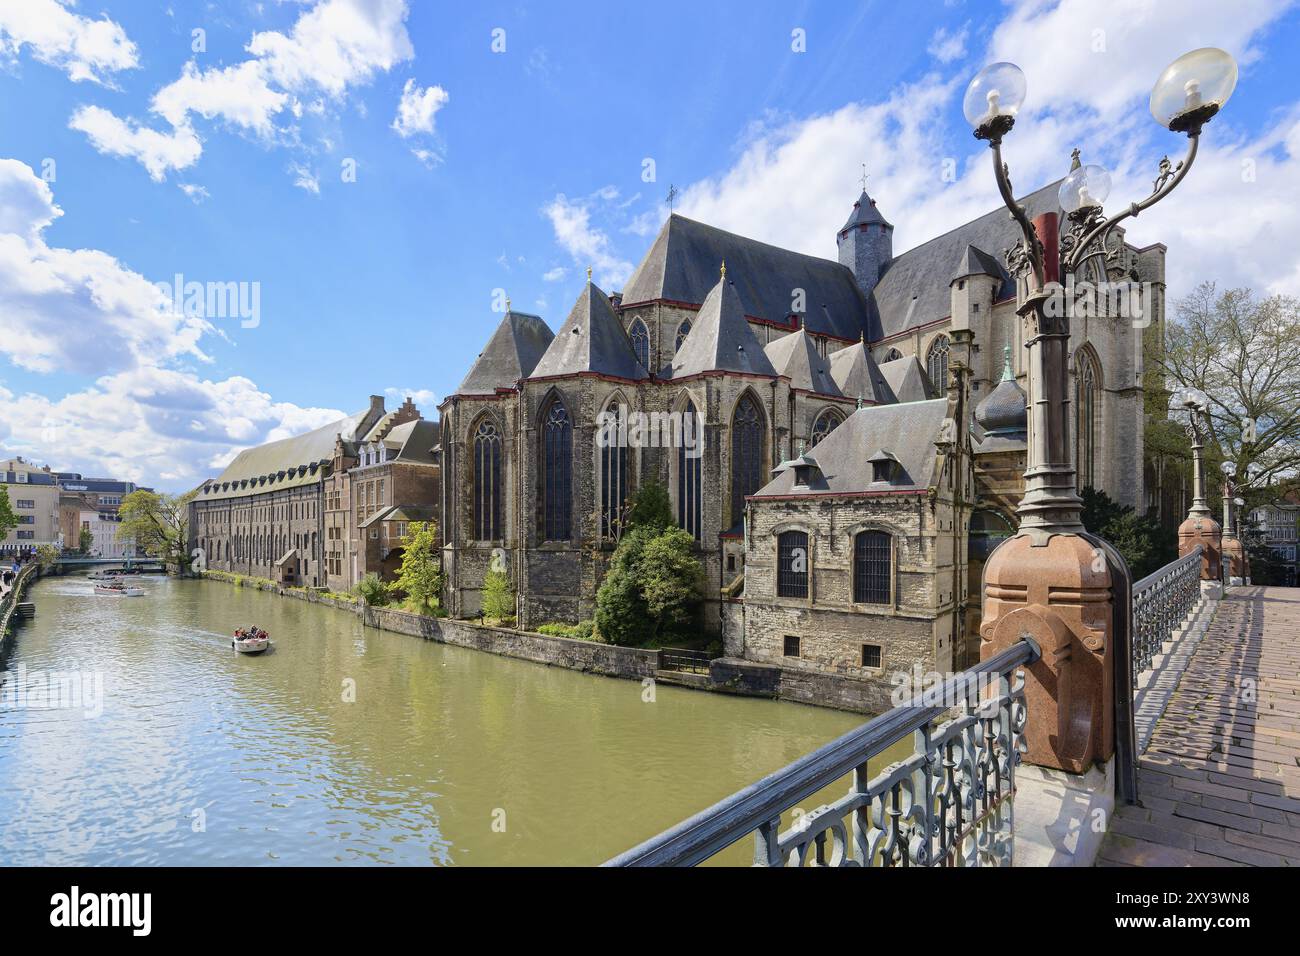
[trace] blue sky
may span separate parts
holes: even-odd
[[[1145,96],[1160,69],[1181,51],[1215,44],[1240,59],[1240,85],[1179,196],[1132,224],[1130,240],[1169,245],[1171,299],[1201,279],[1300,293],[1292,223],[1300,212],[1300,89],[1289,53],[1300,45],[1300,16],[1290,4],[1185,2],[512,4],[449,5],[391,0],[142,4],[117,0],[0,2],[0,447],[61,468],[116,475],[175,490],[195,485],[245,446],[311,428],[364,405],[368,393],[415,394],[426,413],[458,383],[498,320],[496,290],[559,327],[590,264],[605,290],[619,289],[664,219],[669,184],[681,190],[677,210],[760,239],[830,257],[865,162],[879,207],[896,226],[896,253],[995,206],[985,149],[972,139],[959,111],[966,80],[987,61],[1014,59],[1030,79],[1026,115],[1006,146],[1017,185],[1032,188],[1064,174],[1073,145],[1114,170],[1116,202],[1138,197],[1162,152],[1178,153],[1183,143],[1151,122]],[[188,280],[259,283],[259,324],[171,315],[150,286],[180,273]]]

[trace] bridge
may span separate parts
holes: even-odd
[[[60,573],[65,570],[74,570],[80,568],[97,568],[120,567],[127,571],[142,570],[163,570],[163,563],[159,558],[142,557],[112,558],[85,556],[60,556],[52,573]]]
[[[1115,756],[1076,775],[1031,765],[1025,731],[1034,708],[1050,707],[1070,694],[1058,683],[1049,696],[1026,694],[1026,671],[1044,661],[1046,649],[1031,633],[906,705],[884,714],[608,862],[613,866],[698,865],[741,839],[753,839],[757,866],[999,866],[1016,865],[1185,866],[1300,865],[1300,589],[1242,586],[1222,589],[1217,553],[1206,556],[1207,541],[1132,586],[1126,614],[1116,614],[1112,645],[1120,652],[1115,674]],[[910,739],[912,754],[881,768],[877,758]],[[799,810],[845,784],[842,795],[805,812]]]

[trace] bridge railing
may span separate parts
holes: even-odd
[[[1135,583],[1133,587],[1133,606],[1132,673],[1134,677],[1148,669],[1164,645],[1188,618],[1200,598],[1201,546],[1197,545],[1193,550]]]
[[[0,641],[2,641],[13,616],[14,610],[21,596],[24,589],[32,578],[38,573],[38,565],[33,562],[22,567],[9,587],[0,594]]]
[[[906,866],[1006,866],[1012,860],[1014,776],[1023,748],[1025,709],[1023,667],[1038,660],[1039,648],[1030,639],[1021,642],[857,728],[605,864],[612,866],[687,866],[699,864],[747,836],[755,837],[755,865]],[[788,829],[781,831],[783,815],[845,776],[852,776],[846,796],[797,817]],[[913,754],[872,775],[869,761],[911,737]]]

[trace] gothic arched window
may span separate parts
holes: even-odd
[[[562,541],[570,539],[572,456],[572,422],[562,401],[557,395],[550,402],[542,418],[541,441],[542,445],[541,490],[543,539],[547,541]]]
[[[778,556],[777,595],[783,597],[807,598],[808,594],[808,534],[802,531],[788,531],[778,535]]]
[[[890,533],[868,530],[856,534],[854,541],[853,599],[855,603],[888,604],[890,600],[892,569],[892,547]]]
[[[731,520],[733,524],[740,521],[744,513],[745,497],[757,491],[763,485],[763,449],[765,428],[762,412],[752,394],[746,393],[737,404],[732,421],[731,502]]]
[[[602,444],[599,449],[600,463],[600,516],[602,537],[617,538],[621,532],[622,509],[627,495],[628,450],[624,435],[624,407],[615,400],[606,408],[606,424],[596,432]]]
[[[810,447],[814,447],[837,427],[843,421],[843,417],[836,411],[832,409],[827,409],[820,414],[814,423],[810,439]]]
[[[679,351],[690,332],[692,327],[689,320],[683,320],[679,326],[676,334],[674,350],[675,353]]]
[[[932,343],[927,352],[926,366],[927,374],[934,389],[936,398],[946,394],[948,381],[947,374],[948,370],[949,340],[946,336],[940,335]]]
[[[677,459],[677,520],[680,527],[692,534],[696,541],[702,540],[701,469],[703,435],[694,405],[688,401],[682,411],[683,431],[688,431],[691,441],[679,441]]]
[[[473,465],[472,484],[473,506],[473,535],[475,540],[488,541],[502,538],[502,507],[503,497],[501,483],[502,436],[495,423],[488,419],[483,419],[476,430],[473,441]]]
[[[902,353],[896,348],[891,347],[885,355],[883,361],[887,362],[896,360],[903,357]]]
[[[1098,425],[1100,406],[1100,375],[1094,358],[1086,351],[1080,351],[1076,367],[1076,461],[1079,488],[1096,487],[1096,460],[1098,441]]]
[[[646,326],[640,318],[635,318],[629,329],[629,335],[634,352],[638,361],[647,371],[650,367],[650,337]]]

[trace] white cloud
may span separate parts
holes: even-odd
[[[607,290],[616,289],[627,281],[633,269],[633,264],[621,259],[613,252],[609,236],[602,230],[591,225],[591,208],[586,200],[571,200],[561,192],[541,210],[550,221],[557,241],[564,250],[569,253],[580,267],[591,266],[594,270],[597,283]]]
[[[431,412],[437,407],[438,397],[434,391],[427,389],[420,389],[388,387],[384,389],[384,393],[392,405],[399,405],[409,398],[415,405],[421,409],[426,418],[432,417]]]
[[[875,102],[853,103],[832,112],[791,121],[759,123],[746,131],[737,160],[723,173],[684,188],[678,208],[683,214],[768,242],[833,259],[835,234],[858,190],[859,162],[868,164],[868,189],[895,228],[895,255],[999,206],[986,148],[950,120],[976,65],[932,74]],[[1160,129],[1147,113],[1145,97],[1159,70],[1186,49],[1212,42],[1230,50],[1248,70],[1264,28],[1281,14],[1284,5],[1252,1],[1230,6],[1204,0],[1179,3],[1127,0],[1093,3],[1025,0],[1011,7],[981,62],[1013,58],[1026,70],[1029,91],[1025,110],[1003,149],[1018,192],[1024,193],[1065,175],[1074,145],[1084,148],[1084,161],[1108,165],[1116,182],[1108,206],[1112,211],[1149,193],[1159,157],[1167,150],[1176,162],[1187,140]],[[1175,299],[1204,277],[1271,290],[1300,290],[1300,256],[1286,236],[1300,212],[1300,133],[1295,106],[1259,137],[1245,137],[1233,131],[1232,104],[1206,129],[1196,167],[1175,196],[1127,224],[1131,243],[1166,242],[1170,298]],[[1243,181],[1243,160],[1254,160],[1254,181]],[[1169,30],[1171,15],[1196,30]],[[1094,39],[1107,52],[1093,53]]]
[[[436,114],[449,100],[449,95],[441,86],[430,86],[422,89],[416,85],[414,79],[408,79],[404,86],[392,128],[404,139],[420,133],[433,134]]]
[[[16,395],[0,383],[5,447],[61,469],[113,475],[176,490],[192,487],[232,458],[241,448],[304,431],[342,417],[339,411],[275,402],[245,377],[202,378],[187,368],[194,361],[207,362],[200,339],[219,332],[205,320],[176,314],[158,287],[102,250],[57,248],[46,243],[43,231],[62,214],[48,185],[30,167],[14,159],[0,159],[0,355],[26,370],[95,376],[92,384],[57,399],[34,393]]]
[[[966,55],[966,45],[969,29],[969,22],[960,28],[950,31],[944,28],[939,28],[933,35],[926,51],[942,64],[948,64]]]
[[[139,66],[138,50],[120,25],[106,17],[95,20],[71,12],[65,4],[49,0],[0,0],[0,55],[15,59],[24,47],[29,47],[37,60],[65,71],[73,81],[87,80],[107,84],[106,75]]]
[[[198,341],[211,326],[201,319],[176,315],[154,283],[121,265],[115,258],[99,250],[50,247],[43,238],[44,228],[62,213],[48,186],[30,167],[14,159],[0,160],[0,262],[0,353],[21,367],[43,372],[55,369],[98,374],[184,356],[206,361]]]
[[[550,282],[554,282],[562,280],[567,274],[567,268],[558,266],[549,270],[542,275],[543,281]]]
[[[109,111],[97,106],[87,106],[76,110],[69,123],[70,128],[84,132],[98,151],[110,155],[133,158],[142,164],[152,179],[160,182],[164,180],[168,171],[186,169],[197,161],[203,149],[196,133],[188,126],[175,127],[167,134],[141,125],[132,120],[123,120]]]
[[[302,163],[290,163],[289,171],[295,177],[293,185],[315,195],[320,195],[320,186],[318,174]]]
[[[321,0],[301,14],[287,34],[269,30],[254,34],[246,48],[251,58],[232,65],[203,69],[193,61],[186,64],[178,78],[155,92],[149,110],[172,127],[170,133],[158,131],[133,119],[123,119],[99,107],[82,107],[73,117],[72,127],[88,133],[94,146],[102,152],[136,158],[156,181],[165,177],[167,170],[184,168],[198,160],[203,147],[192,129],[193,115],[220,121],[267,141],[295,142],[295,130],[277,128],[277,119],[286,114],[296,120],[306,114],[325,115],[353,87],[369,83],[373,76],[415,56],[405,25],[407,0]]]
[[[179,188],[198,205],[210,196],[209,192],[204,186],[196,184],[180,183]]]

